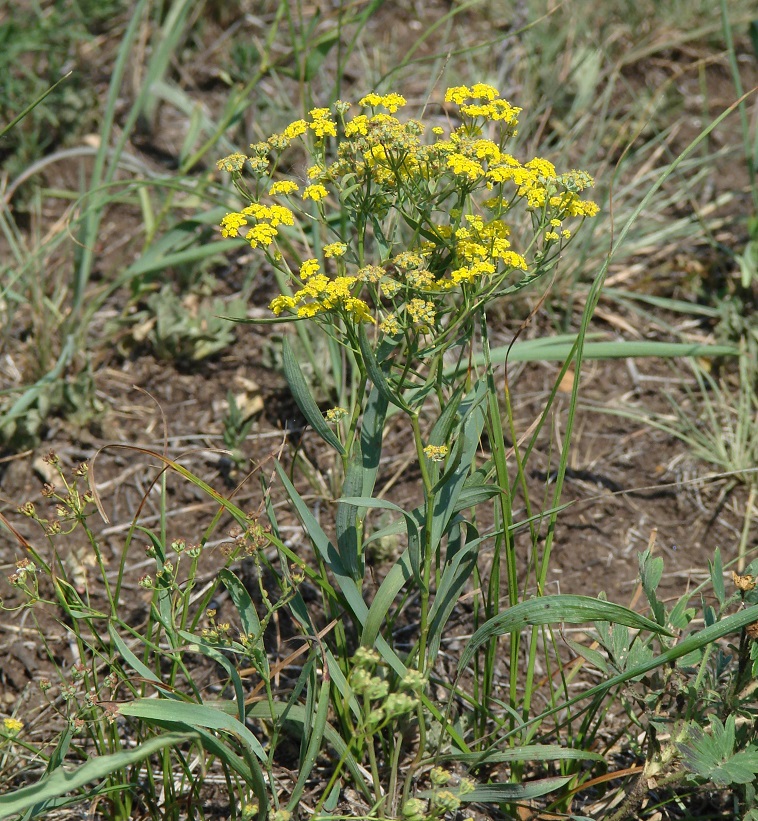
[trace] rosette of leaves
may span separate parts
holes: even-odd
[[[133,332],[133,337],[138,341],[148,341],[158,358],[189,362],[197,362],[219,353],[234,342],[234,327],[228,319],[243,319],[246,315],[246,303],[239,298],[228,301],[218,298],[199,297],[193,293],[184,297],[178,296],[169,285],[165,285],[146,299],[147,309],[138,315],[142,321]]]

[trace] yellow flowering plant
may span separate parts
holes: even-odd
[[[374,351],[380,348],[395,364],[386,376],[395,396],[407,390],[413,364],[445,350],[471,329],[471,323],[491,300],[519,291],[551,269],[583,219],[596,215],[599,206],[582,195],[594,182],[584,170],[558,173],[552,163],[538,156],[523,163],[506,150],[517,128],[520,109],[504,100],[492,86],[481,84],[449,88],[445,95],[453,125],[431,128],[431,140],[424,139],[427,128],[422,121],[394,116],[407,102],[398,94],[368,94],[358,102],[358,113],[348,116],[354,107],[341,100],[331,109],[312,109],[309,119],[298,119],[264,142],[251,145],[251,156],[234,154],[219,161],[218,166],[229,173],[246,206],[223,217],[222,236],[243,236],[291,286],[270,303],[271,312],[284,320],[313,319],[353,351],[358,359],[366,355],[358,341],[362,324]],[[291,238],[282,234],[283,228],[318,222],[324,239],[318,255],[300,261],[290,258]],[[304,173],[309,184],[278,178],[283,156],[295,141],[303,143],[313,162]],[[514,222],[524,210],[530,217],[531,235],[515,237]],[[309,199],[316,208],[306,212]]]
[[[487,736],[495,710],[492,698],[497,636],[504,631],[511,635],[510,712],[497,721],[517,733],[516,708],[528,719],[537,643],[529,647],[526,689],[518,682],[520,632],[539,602],[521,601],[513,532],[515,528],[499,398],[490,365],[486,310],[491,301],[512,295],[550,273],[584,220],[598,214],[598,206],[585,196],[594,179],[584,170],[558,171],[547,158],[517,159],[510,150],[521,109],[504,100],[492,85],[448,88],[438,126],[399,115],[407,101],[398,94],[367,94],[355,106],[339,100],[332,109],[318,108],[252,148],[249,155],[234,154],[219,161],[219,169],[229,172],[244,205],[222,218],[222,235],[240,237],[265,256],[283,288],[269,303],[273,322],[311,322],[342,348],[353,379],[335,407],[322,416],[286,335],[283,342],[285,376],[305,418],[341,460],[333,541],[319,525],[281,464],[277,474],[314,548],[319,569],[310,576],[321,587],[327,616],[343,624],[347,612],[358,644],[381,658],[381,675],[351,672],[350,642],[343,626],[334,637],[342,684],[335,684],[332,703],[347,743],[323,800],[346,762],[366,760],[381,814],[402,812],[419,801],[430,818],[438,811],[411,795],[432,727],[463,750]],[[475,740],[464,739],[429,698],[426,685],[434,673],[444,631],[464,588],[478,578],[483,607],[474,653],[485,644],[480,703],[472,706]],[[375,492],[389,404],[406,417],[412,433],[424,502],[408,511]],[[399,793],[383,784],[377,757],[383,751],[396,785],[402,747],[413,743],[378,697],[397,692],[409,674],[420,678],[416,702],[406,699],[419,733],[413,760]],[[372,542],[404,533],[401,555],[369,605],[363,593],[367,548]],[[395,601],[405,587],[404,597],[418,596],[418,628],[409,650],[396,646],[391,629],[400,607]],[[526,622],[500,623],[500,563],[504,563],[510,605],[525,607]],[[476,791],[460,789],[440,796],[440,814],[476,797]],[[551,620],[572,620],[573,597],[552,597]],[[492,502],[491,526],[480,532],[474,509]],[[377,508],[398,518],[386,527],[373,526],[370,513]],[[541,595],[546,558],[532,563]],[[310,158],[299,176],[288,158],[304,154]],[[486,430],[492,456],[483,459],[481,445]],[[487,570],[479,561],[485,544],[492,559]],[[357,684],[365,678],[373,686],[370,699]]]

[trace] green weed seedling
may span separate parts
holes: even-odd
[[[625,801],[607,817],[614,821],[634,817],[651,788],[670,795],[696,785],[731,790],[736,818],[753,819],[758,810],[754,785],[758,767],[758,740],[756,736],[754,698],[758,653],[756,623],[741,620],[738,644],[718,645],[703,640],[702,632],[715,631],[728,620],[744,614],[758,602],[755,573],[758,562],[753,562],[745,575],[732,574],[733,592],[727,595],[720,551],[716,550],[710,566],[710,584],[714,605],[707,603],[701,588],[679,598],[669,610],[656,592],[664,573],[664,561],[647,550],[639,556],[640,583],[655,621],[665,627],[669,633],[646,636],[624,626],[596,623],[593,635],[600,649],[573,642],[568,643],[586,662],[607,676],[624,677],[625,685],[615,693],[619,704],[629,717],[630,733],[643,729],[645,763]],[[685,641],[675,638],[700,621],[707,629],[692,633]],[[671,663],[660,665],[661,657],[668,657]]]

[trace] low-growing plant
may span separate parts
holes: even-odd
[[[706,786],[732,790],[735,816],[750,821],[758,814],[754,784],[758,770],[758,739],[756,735],[754,697],[758,667],[758,621],[742,626],[737,644],[725,647],[708,644],[694,648],[670,665],[657,666],[647,674],[635,675],[619,693],[619,699],[631,721],[631,727],[643,730],[645,762],[623,803],[607,817],[613,821],[636,817],[641,805],[651,789],[669,791]],[[648,550],[639,555],[640,585],[655,620],[675,636],[698,620],[711,629],[736,608],[751,607],[757,603],[756,576],[758,561],[752,562],[743,575],[732,571],[733,594],[727,594],[720,550],[716,550],[710,566],[709,580],[713,604],[707,604],[702,592],[705,585],[678,598],[670,609],[657,593],[664,574],[664,560]],[[589,637],[596,640],[591,647],[568,640],[570,645],[586,662],[606,676],[648,668],[655,655],[654,642],[667,652],[676,647],[676,640],[660,634],[648,640],[632,633],[625,626],[596,623]]]

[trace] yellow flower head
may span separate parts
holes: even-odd
[[[338,406],[328,409],[325,415],[326,421],[333,423],[337,422],[344,418],[348,415],[348,410]]]
[[[359,135],[364,136],[368,136],[368,117],[365,115],[356,115],[345,127],[345,136],[349,138]]]
[[[224,238],[237,236],[239,232],[239,228],[248,224],[243,214],[233,212],[226,215],[221,222],[221,233]]]
[[[382,96],[375,93],[370,93],[359,100],[359,105],[363,107],[371,107],[382,106],[387,109],[390,113],[395,113],[398,109],[406,104],[405,98],[398,94],[392,93]]]
[[[473,160],[466,157],[462,154],[458,153],[452,153],[447,160],[447,165],[456,175],[466,177],[473,182],[484,175],[484,170],[480,164]]]
[[[373,265],[368,265],[361,268],[357,271],[357,278],[361,281],[369,283],[375,283],[379,282],[385,273],[384,269],[379,266]]]
[[[278,317],[283,311],[293,309],[296,304],[296,300],[292,297],[284,295],[280,295],[273,299],[269,306],[270,310]]]
[[[317,259],[308,259],[303,262],[300,269],[300,278],[304,281],[313,275],[318,273],[321,268]]]
[[[324,255],[327,258],[333,257],[334,258],[342,257],[346,252],[348,246],[342,242],[337,242],[325,245],[323,249]]]
[[[307,124],[304,120],[300,119],[295,121],[286,127],[283,133],[283,135],[287,141],[289,141],[305,133],[307,129]]]
[[[298,186],[294,181],[286,180],[274,182],[269,190],[269,195],[273,196],[280,195],[287,195],[295,192],[298,190]]]
[[[436,312],[433,303],[418,298],[414,298],[407,304],[406,309],[415,325],[420,326],[429,326],[433,324],[436,317]]]
[[[8,717],[3,719],[3,728],[8,735],[15,736],[22,730],[24,726],[23,722],[15,718]]]
[[[305,188],[302,194],[302,199],[304,200],[311,199],[315,201],[322,201],[328,194],[327,188],[320,184],[312,184]]]
[[[395,314],[390,312],[380,324],[379,327],[382,332],[390,336],[395,336],[400,334],[401,330],[399,323]]]
[[[331,117],[331,111],[327,108],[315,108],[310,111],[310,115],[314,119],[308,124],[308,128],[313,131],[317,138],[322,139],[326,136],[337,136],[336,123]]]

